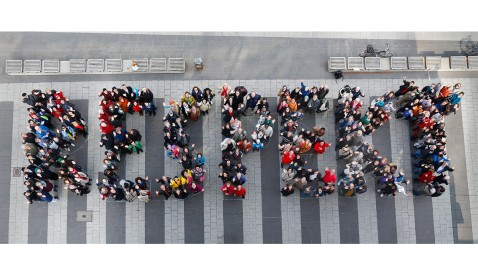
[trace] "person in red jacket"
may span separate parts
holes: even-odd
[[[296,156],[295,155],[293,151],[288,151],[283,154],[281,166],[283,167],[284,165],[289,164],[294,160]]]
[[[204,191],[204,189],[198,184],[196,184],[193,180],[188,186],[189,190],[193,193],[199,193]]]
[[[142,116],[143,116],[143,112],[142,107],[140,103],[136,101],[133,101],[128,103],[128,112],[131,114],[135,113],[133,112],[137,112]]]
[[[418,177],[418,181],[421,182],[425,183],[429,183],[435,180],[436,177],[434,176],[432,171],[428,171],[423,173]]]
[[[241,197],[244,199],[246,194],[246,190],[242,185],[238,185],[238,186],[234,188],[234,196]]]
[[[100,104],[102,110],[108,110],[109,108],[113,103],[110,101],[105,100],[101,100],[99,103],[99,106]]]
[[[109,121],[109,116],[110,116],[108,112],[104,110],[101,110],[100,108],[99,113],[98,119],[102,121]]]
[[[336,176],[335,171],[334,169],[330,170],[329,171],[328,167],[325,167],[325,174],[322,180],[326,184],[335,184],[336,182]]]
[[[435,122],[431,118],[427,117],[426,117],[422,119],[422,121],[418,123],[418,127],[419,129],[432,128],[434,126]]]
[[[65,98],[62,91],[58,92],[56,92],[53,94],[56,104],[60,104],[61,102],[61,100],[69,101],[69,99]]]
[[[228,181],[222,186],[221,190],[223,191],[224,195],[233,195],[234,193],[234,185],[233,187],[230,181]]]
[[[109,123],[110,122],[104,122],[104,121],[100,123],[100,131],[105,134],[112,133],[110,132],[114,131],[114,126]]]
[[[330,146],[332,144],[328,143],[324,142],[325,141],[321,141],[317,143],[314,146],[314,152],[319,154],[323,154],[325,152],[326,148]]]

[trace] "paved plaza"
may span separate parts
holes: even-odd
[[[443,56],[460,55],[459,40],[472,33],[258,33],[21,33],[0,33],[0,148],[0,243],[19,244],[136,244],[153,243],[246,244],[365,243],[418,244],[422,243],[449,244],[478,243],[478,172],[477,159],[478,109],[472,104],[478,101],[478,71],[429,72],[425,71],[379,73],[345,74],[345,79],[336,81],[327,70],[327,59],[332,56],[358,56],[370,43],[383,48],[387,42],[395,56]],[[233,87],[241,85],[270,99],[272,116],[279,119],[275,109],[277,91],[284,85],[295,89],[302,80],[309,86],[328,84],[331,90],[326,98],[332,103],[342,85],[360,86],[365,94],[364,106],[368,106],[373,98],[391,90],[397,90],[405,76],[420,87],[438,82],[453,84],[460,82],[465,93],[460,112],[446,117],[447,153],[456,169],[444,195],[436,198],[415,196],[378,197],[372,180],[368,180],[369,191],[352,198],[339,197],[337,193],[316,199],[302,199],[297,191],[289,197],[282,197],[279,191],[283,184],[280,178],[280,156],[277,148],[279,137],[277,125],[271,141],[263,151],[246,154],[242,162],[248,167],[245,199],[225,198],[220,190],[222,183],[219,177],[221,157],[221,109],[218,95],[209,114],[187,127],[192,141],[207,159],[208,176],[204,193],[184,200],[155,198],[148,203],[102,201],[95,186],[87,196],[77,196],[62,189],[57,203],[26,203],[22,177],[15,169],[28,164],[21,148],[21,133],[27,131],[27,105],[21,102],[21,93],[37,89],[60,89],[88,120],[89,136],[72,148],[72,157],[95,178],[103,171],[102,158],[104,149],[99,147],[98,90],[124,84],[152,89],[160,113],[156,117],[128,115],[125,127],[138,129],[143,136],[145,153],[125,156],[121,169],[124,178],[174,176],[180,172],[180,164],[164,156],[162,127],[163,101],[176,100],[186,91],[190,91],[193,87],[217,89],[226,82]],[[6,75],[4,62],[8,59],[95,59],[126,58],[183,57],[186,61],[186,72],[182,74],[153,74],[14,76]],[[406,121],[393,118],[367,139],[407,175],[411,175],[410,127]],[[336,136],[333,109],[323,113],[306,116],[301,124],[306,127],[322,126],[326,128],[325,140],[335,144]],[[307,166],[321,169],[337,167],[336,153],[332,146],[321,156],[306,155]],[[258,117],[250,115],[242,119],[249,134]],[[195,57],[204,58],[204,70],[198,71],[192,66]],[[478,35],[472,32],[473,39],[478,40]]]

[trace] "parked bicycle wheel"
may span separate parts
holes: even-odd
[[[363,52],[358,55],[361,57],[374,57],[377,56],[373,53],[365,52]]]
[[[388,51],[382,51],[378,53],[378,56],[381,57],[386,58],[393,57],[393,54]]]

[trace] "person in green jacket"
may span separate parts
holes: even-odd
[[[138,154],[141,152],[143,152],[142,147],[143,147],[141,143],[138,141],[133,141],[128,145],[128,149],[132,152],[136,152]]]

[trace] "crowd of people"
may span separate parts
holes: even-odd
[[[280,134],[280,141],[278,148],[281,155],[281,179],[286,183],[281,189],[282,196],[288,196],[294,193],[296,189],[299,189],[301,198],[316,198],[335,192],[335,171],[326,167],[323,175],[317,168],[305,168],[308,161],[303,159],[304,154],[323,154],[331,144],[323,140],[325,133],[325,128],[313,127],[310,130],[301,126],[300,122],[304,117],[304,111],[311,114],[326,111],[328,108],[328,102],[325,98],[329,91],[327,84],[320,87],[313,86],[311,89],[301,81],[301,86],[291,90],[285,85],[279,90],[278,95],[279,99],[277,109],[281,121]]]
[[[407,195],[404,185],[410,183],[401,171],[368,142],[364,141],[363,137],[371,134],[390,119],[390,114],[394,112],[397,119],[402,118],[409,121],[413,129],[412,134],[415,179],[418,183],[413,195],[441,196],[450,181],[449,172],[455,171],[446,155],[445,116],[458,111],[464,93],[461,89],[461,84],[449,85],[433,84],[420,88],[411,81],[403,80],[404,84],[395,92],[390,91],[372,101],[370,106],[362,115],[364,93],[358,86],[353,88],[346,86],[339,91],[339,97],[334,111],[338,136],[335,147],[337,159],[346,161],[344,172],[325,167],[324,175],[317,168],[306,168],[307,161],[303,157],[305,153],[322,154],[333,144],[323,140],[325,128],[314,127],[309,130],[300,125],[305,113],[323,112],[329,108],[325,97],[329,91],[327,85],[309,88],[302,82],[300,87],[291,90],[285,85],[279,90],[277,110],[280,117],[280,141],[278,148],[281,155],[281,178],[285,184],[281,190],[282,196],[289,196],[298,188],[302,198],[318,197],[338,191],[339,195],[350,197],[367,191],[366,175],[370,173],[376,182],[376,191],[382,196],[395,196],[397,191]],[[22,93],[22,101],[29,105],[29,132],[22,134],[23,149],[30,165],[22,168],[26,190],[24,194],[29,204],[35,201],[56,202],[59,179],[63,182],[63,187],[81,196],[90,192],[91,179],[76,162],[67,157],[78,135],[88,136],[86,121],[62,93],[54,90],[32,90],[31,94]],[[124,128],[125,113],[155,116],[157,109],[153,101],[153,94],[147,87],[140,90],[123,84],[121,88],[103,89],[99,94],[101,98],[99,115],[101,135],[100,146],[105,147],[104,168],[104,177],[96,180],[101,199],[111,199],[117,201],[150,201],[150,177],[137,177],[133,180],[120,179],[118,175],[118,165],[124,154],[143,153],[142,136],[138,130]],[[245,188],[247,168],[242,162],[243,154],[262,150],[274,134],[275,121],[272,117],[267,99],[254,91],[249,92],[244,86],[231,87],[225,83],[220,89],[222,121],[222,162],[218,165],[222,170],[218,177],[222,180],[221,191],[227,196],[247,197]],[[209,87],[201,91],[196,85],[191,92],[186,91],[178,103],[172,100],[163,104],[168,110],[164,117],[164,146],[168,157],[178,160],[183,170],[175,177],[163,176],[154,180],[160,186],[155,195],[167,199],[172,195],[178,199],[184,199],[191,195],[203,192],[206,177],[205,158],[201,152],[196,152],[190,136],[185,129],[188,123],[208,114],[215,95]],[[258,115],[258,120],[248,135],[241,121],[242,116]],[[53,118],[57,119],[59,126],[55,127]]]
[[[270,115],[268,99],[253,91],[249,92],[244,86],[238,86],[234,88],[225,83],[219,90],[222,100],[222,104],[221,108],[222,118],[222,127],[221,132],[223,139],[221,143],[222,161],[219,165],[221,171],[218,177],[222,180],[222,184],[221,190],[225,196],[233,196],[245,198],[247,191],[244,185],[246,181],[247,168],[242,159],[244,155],[250,152],[260,151],[268,142],[273,134],[273,126],[275,122]],[[247,126],[242,124],[241,117],[246,117],[253,115],[259,115],[258,123],[253,125],[249,135],[245,128]]]
[[[349,197],[366,192],[367,190],[365,175],[371,173],[372,178],[376,181],[376,189],[380,196],[395,196],[397,191],[407,195],[405,185],[409,183],[403,172],[398,170],[398,166],[391,162],[385,157],[381,156],[379,150],[374,149],[373,145],[363,140],[364,136],[372,134],[374,132],[390,119],[390,113],[396,110],[393,104],[394,97],[394,93],[390,91],[379,97],[371,101],[371,105],[363,115],[361,111],[363,104],[359,97],[365,97],[359,86],[352,88],[347,85],[340,90],[338,102],[335,113],[336,124],[338,124],[338,132],[339,134],[336,147],[338,151],[338,159],[347,160],[346,167],[343,172],[343,177],[338,183],[339,194],[345,196]]]
[[[450,166],[450,160],[446,155],[446,147],[447,137],[445,133],[445,117],[452,113],[456,113],[459,108],[464,93],[461,89],[461,84],[449,85],[443,85],[440,83],[428,85],[424,87],[420,90],[413,81],[406,81],[404,77],[404,83],[395,94],[398,99],[397,103],[399,108],[396,113],[396,118],[400,118],[408,120],[413,129],[411,136],[413,143],[415,163],[413,165],[414,174],[418,175],[415,179],[419,185],[414,188],[414,195],[427,195],[433,197],[441,196],[446,190],[444,186],[450,184],[450,177],[448,173],[456,169]]]
[[[155,181],[160,184],[159,189],[155,194],[158,197],[163,197],[167,200],[172,195],[178,199],[184,199],[192,195],[200,193],[204,191],[204,185],[206,177],[206,160],[202,153],[197,151],[194,156],[195,146],[191,141],[190,135],[186,132],[185,127],[191,122],[198,121],[201,116],[207,115],[215,95],[208,87],[201,91],[199,87],[194,86],[191,93],[187,91],[180,97],[180,104],[171,99],[168,104],[163,104],[168,111],[163,118],[164,124],[164,145],[167,156],[178,161],[182,167],[181,173],[173,178],[168,176],[163,176]]]
[[[152,91],[147,88],[138,89],[124,84],[120,88],[114,87],[110,90],[104,88],[98,95],[103,98],[99,103],[100,108],[98,117],[100,121],[99,127],[101,132],[100,146],[105,148],[103,163],[104,171],[104,177],[96,180],[96,184],[100,193],[101,200],[105,200],[111,197],[114,201],[133,201],[136,199],[145,202],[149,201],[150,195],[148,178],[136,177],[134,181],[119,178],[118,173],[119,167],[119,163],[125,154],[139,153],[143,152],[142,135],[137,129],[131,129],[127,130],[124,126],[124,122],[127,113],[131,114],[138,113],[142,116],[146,113],[150,116],[155,116],[157,109],[153,101],[154,97]]]
[[[63,93],[64,92],[48,89],[44,92],[35,88],[30,94],[22,93],[22,101],[29,106],[27,110],[29,114],[29,131],[21,134],[24,152],[30,165],[21,169],[24,175],[24,184],[27,189],[24,193],[28,203],[32,205],[33,201],[56,202],[58,198],[58,191],[59,181],[63,182],[64,189],[68,190],[78,195],[83,195],[90,192],[91,180],[85,171],[73,160],[69,159],[69,154],[74,143],[80,135],[88,137],[87,123],[80,113]]]

